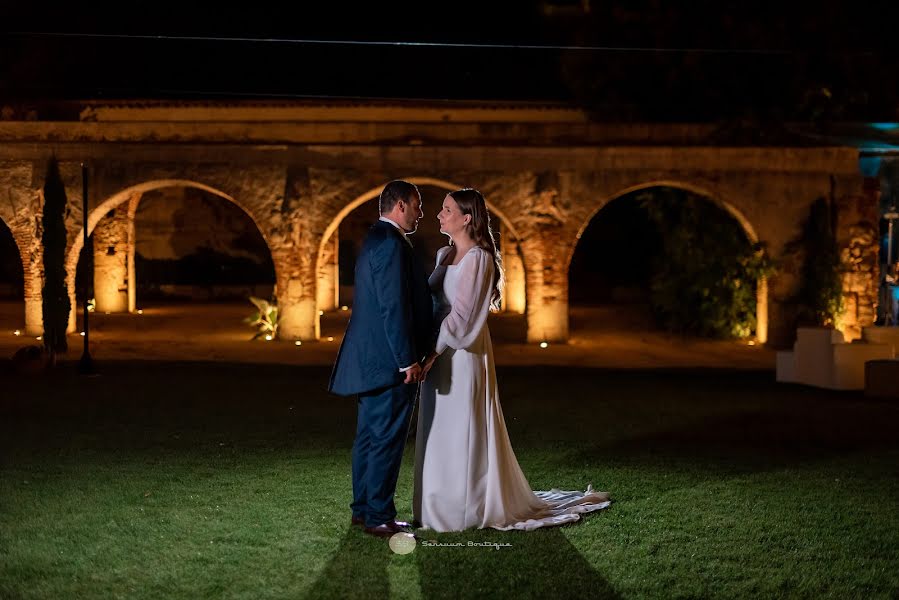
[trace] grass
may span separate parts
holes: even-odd
[[[519,459],[534,488],[593,486],[613,492],[613,506],[571,526],[527,533],[487,531],[424,535],[426,539],[462,547],[419,545],[411,555],[393,555],[385,542],[349,528],[350,450],[355,422],[354,402],[323,393],[328,369],[249,365],[129,362],[105,364],[102,377],[83,379],[66,366],[46,378],[27,380],[0,366],[0,598],[188,598],[511,597],[676,598],[785,597],[890,598],[899,593],[899,406],[844,393],[774,384],[770,372],[610,371],[555,368],[508,368],[499,372],[504,411]],[[397,494],[400,517],[411,518],[412,445],[408,446]],[[512,545],[498,548],[467,546],[469,541]]]

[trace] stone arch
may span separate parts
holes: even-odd
[[[2,214],[0,216],[0,235],[4,235],[3,230],[7,230],[12,241],[16,251],[17,263],[20,268],[22,276],[22,299],[24,303],[26,282],[28,274],[27,271],[27,264],[24,258],[24,253],[19,240],[14,230],[7,221]]]
[[[755,227],[742,211],[732,203],[722,198],[720,194],[703,185],[679,179],[654,179],[652,180],[630,185],[603,196],[601,202],[582,219],[575,235],[575,242],[571,246],[565,260],[565,270],[569,268],[580,237],[589,225],[592,220],[601,210],[611,202],[626,195],[645,189],[660,187],[668,187],[687,191],[707,199],[716,206],[729,214],[739,225],[751,243],[757,243],[760,239]],[[757,283],[756,302],[757,338],[760,343],[766,343],[768,335],[768,290],[766,278],[762,278]]]
[[[21,213],[13,212],[12,217],[8,214],[0,214],[0,220],[9,230],[15,244],[22,270],[23,284],[24,320],[24,330],[27,335],[40,336],[43,332],[42,299],[42,252],[39,240],[34,239],[35,221],[30,215],[23,217]]]
[[[759,241],[759,237],[754,227],[747,217],[735,206],[721,198],[718,194],[703,186],[692,183],[674,179],[659,179],[626,187],[604,197],[600,203],[582,221],[576,233],[576,239],[579,239],[597,213],[614,200],[634,192],[655,187],[669,187],[684,190],[704,197],[729,214],[739,223],[751,242],[755,243]],[[573,254],[573,250],[568,257],[567,266]]]
[[[148,192],[169,187],[182,187],[199,189],[228,201],[241,209],[253,222],[271,252],[272,246],[265,229],[261,227],[258,218],[250,211],[248,207],[229,194],[213,186],[190,179],[155,179],[127,187],[113,194],[89,211],[87,222],[87,233],[89,237],[104,217],[111,211],[125,204],[129,204],[129,216],[132,220],[141,196]],[[74,332],[76,308],[74,300],[75,279],[76,269],[84,239],[84,226],[78,228],[77,234],[70,245],[66,257],[67,283],[73,307],[69,320],[69,332]],[[129,304],[133,310],[133,292],[129,292]],[[128,267],[133,271],[133,264]],[[278,266],[275,262],[276,271]]]
[[[320,238],[317,252],[314,272],[318,274],[321,270],[321,264],[326,252],[326,246],[338,228],[340,224],[351,212],[365,203],[379,196],[384,187],[384,183],[367,190],[340,208],[331,219]],[[520,259],[521,253],[517,247],[517,241],[522,238],[511,219],[493,203],[487,202],[488,210],[500,220],[509,240],[516,244],[514,250]],[[406,177],[402,179],[418,186],[427,185],[445,189],[449,191],[456,190],[464,187],[447,180],[433,177]],[[524,280],[522,267],[521,272],[521,309],[515,309],[523,312]],[[319,311],[317,307],[315,314],[318,321]],[[319,330],[318,324],[315,331]]]
[[[366,191],[347,204],[331,219],[322,236],[319,248],[319,254],[327,241],[347,215],[366,202],[378,196],[385,186],[381,185]],[[452,191],[462,187],[446,180],[428,177],[411,177],[403,179],[417,185],[429,185],[446,189]],[[488,202],[488,209],[499,217],[504,227],[508,228],[513,239],[519,239],[519,235],[511,221],[505,214],[494,205]]]

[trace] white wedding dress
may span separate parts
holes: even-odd
[[[607,493],[594,491],[588,486],[587,491],[532,491],[518,463],[510,442],[499,400],[491,340],[487,323],[495,267],[491,254],[479,247],[472,248],[457,265],[442,265],[451,247],[438,250],[436,267],[429,279],[432,292],[439,300],[437,320],[441,322],[436,351],[441,353],[422,386],[417,430],[413,508],[414,516],[425,528],[443,532],[488,527],[501,530],[529,530],[577,521],[580,514],[605,508],[610,504]]]

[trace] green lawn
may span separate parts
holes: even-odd
[[[104,364],[101,378],[79,379],[68,365],[43,380],[16,377],[5,362],[0,368],[0,598],[159,598],[440,597],[782,597],[887,598],[899,595],[899,405],[850,393],[837,393],[775,384],[771,373],[606,371],[556,368],[499,369],[501,395],[512,442],[534,488],[594,486],[612,492],[614,505],[574,525],[531,533],[483,531],[423,536],[442,543],[461,542],[463,547],[419,546],[410,555],[393,555],[385,542],[349,528],[350,451],[355,423],[354,403],[323,392],[329,369],[246,365],[130,362]],[[397,496],[401,518],[411,518],[412,445],[408,446]],[[467,547],[468,541],[508,543],[510,548]]]

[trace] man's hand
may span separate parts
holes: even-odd
[[[420,364],[417,363],[412,366],[406,371],[405,370],[406,376],[404,383],[407,384],[416,383],[420,381],[422,372],[422,368]]]
[[[423,364],[422,371],[420,378],[420,381],[424,381],[428,373],[431,369],[436,359],[439,355],[432,351],[425,360]]]

